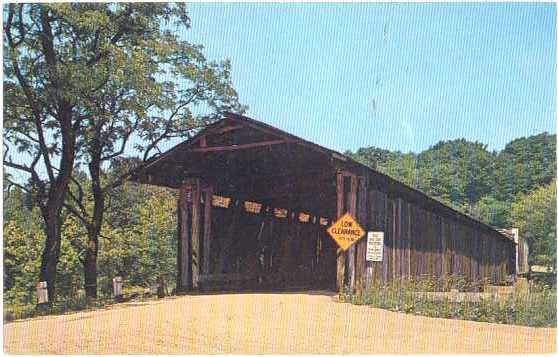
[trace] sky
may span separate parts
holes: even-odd
[[[419,152],[442,140],[462,138],[487,144],[489,150],[501,150],[509,140],[542,132],[556,133],[556,6],[551,3],[538,4],[372,3],[317,4],[275,3],[192,3],[188,5],[193,27],[182,35],[186,40],[203,45],[208,59],[230,59],[234,84],[242,103],[249,106],[247,115],[329,148],[343,152],[368,145],[393,150]]]

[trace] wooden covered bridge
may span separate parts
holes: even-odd
[[[374,281],[386,282],[401,277],[455,275],[471,280],[487,278],[497,285],[515,274],[515,242],[489,226],[460,213],[414,189],[338,153],[302,139],[263,123],[237,114],[227,113],[222,119],[210,125],[193,137],[148,162],[131,176],[134,181],[178,189],[178,266],[177,291],[193,290],[313,288],[364,287]],[[384,232],[383,259],[379,261],[366,261],[367,238],[361,239],[346,252],[339,252],[336,243],[325,233],[331,223],[347,212],[351,213],[366,231]]]

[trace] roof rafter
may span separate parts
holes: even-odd
[[[192,148],[188,151],[195,152],[210,152],[227,151],[231,151],[244,149],[255,148],[257,147],[283,144],[287,142],[284,140],[268,140],[266,141],[261,141],[243,144],[230,145],[226,146],[206,146],[202,147]]]

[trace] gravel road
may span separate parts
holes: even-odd
[[[535,328],[422,317],[336,302],[333,294],[318,291],[289,293],[248,293],[182,296],[141,303],[123,303],[106,309],[30,319],[8,323],[3,326],[4,351],[8,353],[89,354],[125,353],[150,354],[279,353],[283,354],[298,353],[312,354],[331,353],[546,353],[556,352],[556,328]]]

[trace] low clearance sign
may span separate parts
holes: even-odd
[[[328,233],[343,251],[347,250],[355,243],[364,236],[365,232],[355,219],[348,213],[347,213],[339,219],[330,226],[327,230]]]

